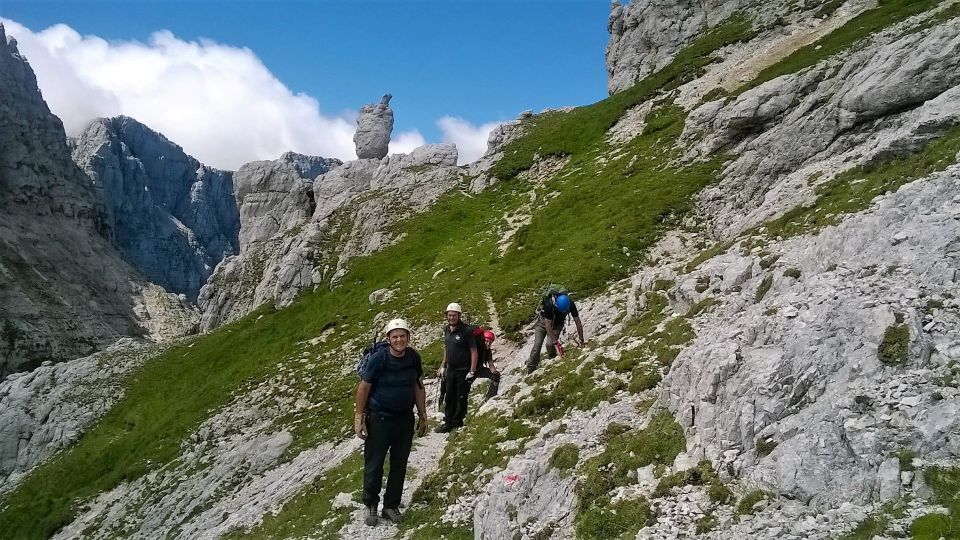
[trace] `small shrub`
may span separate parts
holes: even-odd
[[[937,540],[941,538],[957,538],[957,531],[952,528],[950,516],[939,513],[931,513],[917,518],[910,526],[911,535],[914,540]]]
[[[757,289],[755,295],[754,299],[755,303],[759,303],[770,289],[773,281],[772,276],[768,275],[763,278],[763,279]]]
[[[696,286],[695,287],[696,292],[701,293],[705,291],[709,288],[711,279],[707,274],[702,276],[698,277]]]
[[[780,255],[772,255],[761,259],[759,266],[765,270],[771,267],[780,257]]]
[[[717,520],[713,513],[708,513],[696,521],[696,535],[705,534],[713,530],[718,524]]]
[[[797,279],[801,276],[801,270],[792,267],[785,270],[783,274],[786,277]]]
[[[878,358],[882,363],[890,365],[901,365],[906,363],[908,355],[910,333],[906,325],[898,324],[889,326],[886,330],[878,349]]]
[[[577,517],[576,524],[576,532],[577,538],[593,540],[607,540],[613,538],[617,538],[626,533],[634,533],[641,528],[654,516],[646,499],[642,498],[618,501],[612,504],[609,497],[602,497],[594,504],[581,510]]]
[[[549,460],[549,464],[552,468],[556,468],[563,474],[574,468],[579,460],[579,449],[574,443],[567,443],[557,447],[554,451]]]
[[[659,279],[654,282],[653,290],[658,291],[662,291],[667,290],[674,286],[675,282],[673,280],[665,279]]]
[[[638,393],[655,388],[661,382],[662,378],[658,370],[650,367],[638,367],[632,372],[629,388],[630,392],[634,393]]]
[[[757,440],[755,445],[758,453],[761,457],[769,455],[776,448],[777,444],[776,442],[770,439],[766,438],[757,439]]]
[[[895,456],[898,458],[901,471],[914,471],[913,461],[916,457],[916,453],[910,449],[904,448],[899,451]]]
[[[735,508],[735,513],[738,515],[748,515],[753,514],[755,505],[761,501],[770,498],[770,494],[764,490],[756,489],[745,494]]]

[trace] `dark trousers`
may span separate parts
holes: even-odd
[[[546,341],[547,356],[552,359],[557,356],[556,346],[547,334],[543,316],[538,314],[534,326],[534,342],[525,366],[530,370],[534,370],[539,366],[541,357],[541,349]],[[554,330],[555,334],[559,337],[563,329],[562,325]]]
[[[486,378],[490,380],[490,384],[485,397],[488,399],[493,397],[498,394],[501,375],[499,372],[494,374],[487,365],[479,366],[476,372],[476,379]]]
[[[468,399],[470,387],[466,380],[466,376],[469,371],[469,368],[461,369],[455,369],[447,368],[445,373],[444,382],[445,397],[444,418],[444,424],[452,426],[462,426],[467,413]]]
[[[399,508],[404,484],[408,459],[412,446],[414,431],[414,417],[412,411],[397,415],[389,415],[372,410],[367,417],[367,437],[364,444],[364,475],[362,500],[365,505],[376,507],[379,502],[384,470],[384,465],[388,449],[390,454],[390,465],[386,488],[383,500],[385,508]]]

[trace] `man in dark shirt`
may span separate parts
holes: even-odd
[[[545,297],[539,310],[534,325],[534,342],[528,359],[526,363],[527,372],[532,373],[539,365],[542,346],[546,338],[548,358],[554,358],[557,354],[556,347],[568,313],[573,317],[577,330],[578,344],[582,346],[584,342],[583,328],[576,305],[566,293],[551,293]]]
[[[389,347],[373,355],[363,368],[355,402],[355,434],[364,441],[364,478],[362,499],[367,508],[365,523],[372,526],[378,524],[377,509],[380,498],[386,455],[390,451],[390,467],[384,499],[382,516],[396,524],[402,519],[399,510],[408,459],[415,429],[420,436],[425,435],[427,426],[422,364],[419,353],[408,345],[410,337],[409,327],[403,319],[394,319],[387,324],[386,331]],[[412,410],[415,404],[418,414],[418,420],[415,426]]]
[[[445,433],[463,425],[467,410],[470,383],[475,377],[478,360],[477,343],[471,327],[462,321],[462,309],[458,303],[450,303],[446,309],[447,324],[444,328],[444,354],[440,369],[445,390],[446,399],[443,423],[437,428],[437,432]]]

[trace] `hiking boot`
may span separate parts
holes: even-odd
[[[400,524],[402,520],[402,516],[398,509],[392,508],[384,508],[381,514],[383,518],[387,519],[392,523],[396,525]]]
[[[453,428],[452,426],[446,423],[443,423],[435,429],[435,432],[440,433],[449,433]]]
[[[375,526],[379,523],[379,519],[377,514],[377,510],[376,506],[367,506],[366,509],[365,519],[364,520],[366,525],[371,526]]]

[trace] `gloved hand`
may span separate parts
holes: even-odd
[[[355,420],[354,427],[356,436],[361,439],[365,439],[367,435],[367,432],[365,424],[365,419],[363,413],[355,414]]]
[[[555,347],[557,351],[558,355],[562,357],[564,354],[564,349],[562,344],[559,340],[555,343]]]
[[[419,437],[423,437],[427,435],[428,429],[428,419],[425,417],[418,417],[416,422],[415,429],[416,435]]]
[[[465,379],[468,384],[473,382],[476,378],[476,373],[473,371],[469,371]]]

